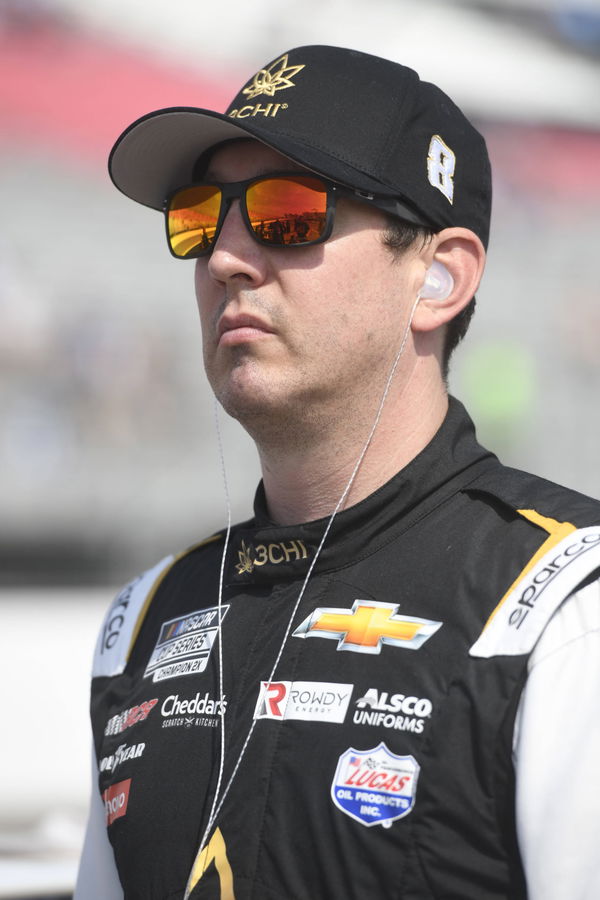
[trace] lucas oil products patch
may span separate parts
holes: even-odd
[[[382,741],[377,747],[362,752],[349,747],[339,758],[331,789],[331,796],[334,803],[342,812],[364,825],[369,826],[380,824],[388,829],[394,821],[410,814],[415,802],[417,782],[420,767],[412,755],[402,756],[392,753]]]

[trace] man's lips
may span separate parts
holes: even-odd
[[[218,341],[219,345],[230,345],[247,342],[259,339],[273,333],[273,329],[268,323],[256,316],[248,314],[240,314],[232,315],[224,314],[220,319],[217,327]]]

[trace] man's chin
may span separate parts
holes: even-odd
[[[254,421],[267,421],[274,419],[281,421],[281,417],[285,410],[285,404],[278,403],[274,398],[255,392],[240,392],[226,391],[217,396],[220,403],[228,414],[240,422],[245,428]]]
[[[217,398],[228,415],[237,420],[240,424],[258,444],[286,441],[297,432],[303,418],[298,406],[288,395],[282,397],[272,390],[255,388],[247,391],[233,390],[230,385],[227,390],[218,392]]]

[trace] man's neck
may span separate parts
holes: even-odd
[[[331,428],[314,440],[298,441],[297,436],[276,446],[259,445],[264,487],[270,516],[275,522],[285,525],[311,521],[331,514],[345,491],[368,437],[369,428],[358,427],[353,430],[351,420],[345,428]],[[402,414],[394,414],[395,406],[391,403],[384,411],[343,505],[344,509],[359,502],[374,492],[407,465],[430,441],[441,425],[448,408],[447,394],[440,390],[413,397],[412,402],[402,404]]]

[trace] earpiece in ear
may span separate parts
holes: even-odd
[[[419,297],[427,299],[442,300],[446,299],[452,291],[454,286],[454,281],[452,276],[446,267],[441,263],[436,260],[434,260],[426,273],[423,285],[419,292]]]

